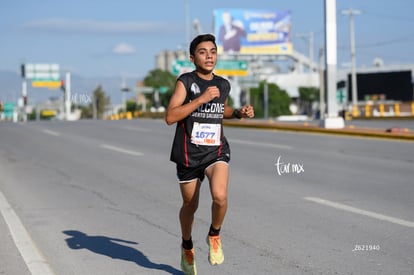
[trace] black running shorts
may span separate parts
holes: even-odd
[[[228,164],[230,160],[230,158],[226,156],[223,156],[201,165],[197,167],[186,167],[181,165],[177,165],[176,167],[177,171],[177,177],[180,183],[190,182],[191,180],[199,179],[201,183],[204,180],[205,176],[205,170],[210,166],[218,162],[224,162]]]

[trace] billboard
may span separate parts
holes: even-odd
[[[216,39],[219,54],[227,53],[230,54],[261,54],[265,55],[270,54],[278,54],[283,55],[292,53],[291,30],[291,15],[290,11],[247,10],[241,9],[218,9],[214,11],[214,32]]]
[[[357,84],[358,100],[361,101],[365,100],[366,96],[380,95],[384,95],[386,100],[410,101],[414,100],[413,92],[412,73],[409,69],[406,71],[392,71],[386,72],[364,73],[357,73]],[[348,98],[352,98],[352,79],[351,74],[348,74]]]

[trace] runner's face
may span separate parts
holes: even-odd
[[[193,59],[194,64],[203,70],[208,71],[212,71],[214,68],[216,63],[217,57],[217,50],[214,44],[215,43],[213,43],[209,41],[208,41],[200,43],[197,47]]]

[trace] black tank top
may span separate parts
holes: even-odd
[[[202,105],[195,110],[187,117],[177,123],[176,129],[171,151],[170,160],[181,166],[188,167],[197,167],[207,163],[215,159],[219,159],[224,156],[230,159],[230,150],[229,145],[223,133],[222,121],[224,114],[224,104],[230,93],[230,83],[222,77],[214,75],[212,80],[205,80],[201,78],[193,71],[181,75],[177,80],[182,82],[186,89],[187,95],[183,105],[198,97],[210,86],[218,86],[220,93],[220,97]]]

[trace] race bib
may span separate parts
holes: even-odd
[[[193,128],[191,136],[191,143],[199,145],[216,146],[220,145],[221,124],[214,124],[200,123],[194,122]]]

